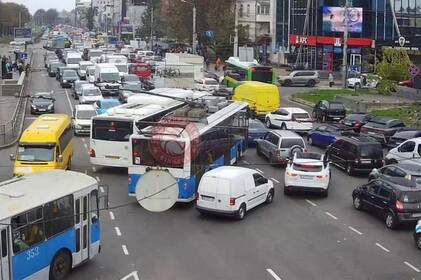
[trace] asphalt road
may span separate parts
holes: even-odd
[[[283,192],[283,169],[268,165],[265,159],[257,157],[254,149],[249,149],[240,164],[258,169],[275,182],[275,201],[270,205],[263,205],[251,211],[243,221],[235,221],[227,218],[205,217],[198,214],[193,204],[181,204],[164,213],[150,213],[141,208],[134,199],[127,196],[127,169],[95,168],[89,164],[88,152],[88,138],[76,137],[75,153],[72,165],[74,170],[86,173],[99,179],[100,183],[109,185],[111,206],[127,204],[127,206],[101,213],[102,239],[102,253],[93,260],[74,270],[69,279],[124,279],[159,280],[163,279],[196,280],[210,280],[265,279],[269,280],[334,279],[421,279],[421,263],[420,252],[415,248],[412,238],[412,226],[402,227],[395,231],[387,230],[382,221],[364,212],[360,212],[352,208],[351,194],[354,187],[368,180],[364,177],[351,177],[332,166],[332,180],[328,199],[306,195],[284,197]],[[44,70],[32,73],[30,91],[55,90],[56,112],[70,114],[75,101],[70,97],[70,90],[63,90],[53,78],[49,78]],[[11,165],[7,158],[16,148],[12,148],[0,151],[1,166],[0,179],[4,180],[11,177]],[[35,62],[40,68],[43,63],[40,50],[36,51]],[[284,97],[300,89],[283,89]],[[26,126],[34,119],[28,112],[26,120]],[[283,99],[282,106],[297,106]],[[321,151],[311,146],[310,150]]]

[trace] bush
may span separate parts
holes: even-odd
[[[386,81],[392,81],[397,82],[409,79],[409,73],[408,71],[409,67],[412,63],[407,54],[406,50],[396,49],[384,49],[382,58],[380,62],[376,66],[376,72],[385,82],[383,86],[385,88],[389,88],[392,84]]]
[[[380,81],[377,88],[379,94],[386,95],[390,95],[394,92],[396,91],[396,82],[391,80],[386,80],[384,79]]]

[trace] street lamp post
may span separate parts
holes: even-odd
[[[344,39],[343,46],[343,56],[342,75],[342,84],[343,88],[347,88],[346,82],[347,78],[347,63],[348,65],[347,56],[348,42],[349,24],[349,20],[348,16],[349,16],[348,10],[350,5],[349,0],[345,0],[345,8],[344,12],[345,14],[344,25],[345,23],[344,30],[344,34],[343,41]]]
[[[195,2],[190,2],[185,0],[181,0],[181,2],[189,4],[193,6],[193,19],[192,36],[192,50],[193,54],[196,54],[196,48],[197,44],[196,39],[197,41],[196,23],[196,7]]]

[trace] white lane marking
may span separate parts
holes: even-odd
[[[338,218],[332,214],[328,212],[326,212],[324,213],[335,220],[338,220]]]
[[[309,204],[315,207],[317,206],[317,204],[307,199],[305,201]]]
[[[277,179],[273,178],[271,178],[271,180],[279,184],[280,183]]]
[[[254,170],[256,170],[261,173],[265,173],[263,171],[257,168]]]
[[[103,194],[105,192],[103,187],[101,185],[100,190]]]
[[[139,276],[138,275],[138,271],[134,271],[124,277],[119,280],[127,280],[129,279],[140,280]]]
[[[65,93],[68,101],[71,112],[71,116],[73,116],[73,107],[69,97],[67,89],[65,89]]]
[[[275,279],[278,280],[283,280],[271,269],[269,268],[265,270]]]
[[[379,243],[375,243],[376,246],[380,248],[386,252],[388,252],[389,254],[390,250],[389,250]]]
[[[418,273],[421,271],[416,267],[409,263],[409,262],[406,261],[403,263]]]
[[[126,245],[122,245],[122,248],[125,255],[129,255],[129,253]]]
[[[122,235],[120,230],[119,227],[115,227],[116,234],[117,236],[121,236]]]
[[[245,160],[243,160],[243,163],[248,164],[249,164],[249,162]]]
[[[115,220],[115,218],[114,213],[110,211],[109,213],[110,217],[111,220]]]
[[[92,168],[93,172],[96,172],[96,169],[93,165]]]
[[[100,182],[100,178],[97,176],[96,175],[96,179],[99,183]]]
[[[88,149],[88,147],[86,143],[82,144],[84,145],[85,149]]]
[[[362,235],[364,234],[353,227],[352,226],[348,226],[349,229],[360,235]]]

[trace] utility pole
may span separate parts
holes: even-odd
[[[19,12],[19,26],[21,29],[22,25],[22,14],[20,10]]]
[[[345,0],[345,7],[344,11],[345,15],[344,24],[345,24],[343,42],[343,56],[342,75],[342,84],[343,88],[346,88],[347,72],[347,63],[348,65],[347,56],[348,43],[349,23],[349,8],[350,4],[349,1],[351,0]]]
[[[192,27],[193,32],[192,37],[192,45],[193,51],[192,49],[193,54],[196,54],[196,43],[197,38],[196,29],[196,6],[194,1],[193,4],[193,29]]]
[[[151,23],[150,34],[150,47],[152,51],[153,49],[153,31],[154,17],[154,13],[153,0],[151,0],[151,20],[150,25]]]
[[[238,7],[237,0],[235,0],[235,5],[234,9],[235,15],[235,22],[234,33],[235,31],[234,38],[234,48],[233,55],[234,57],[238,57]]]

